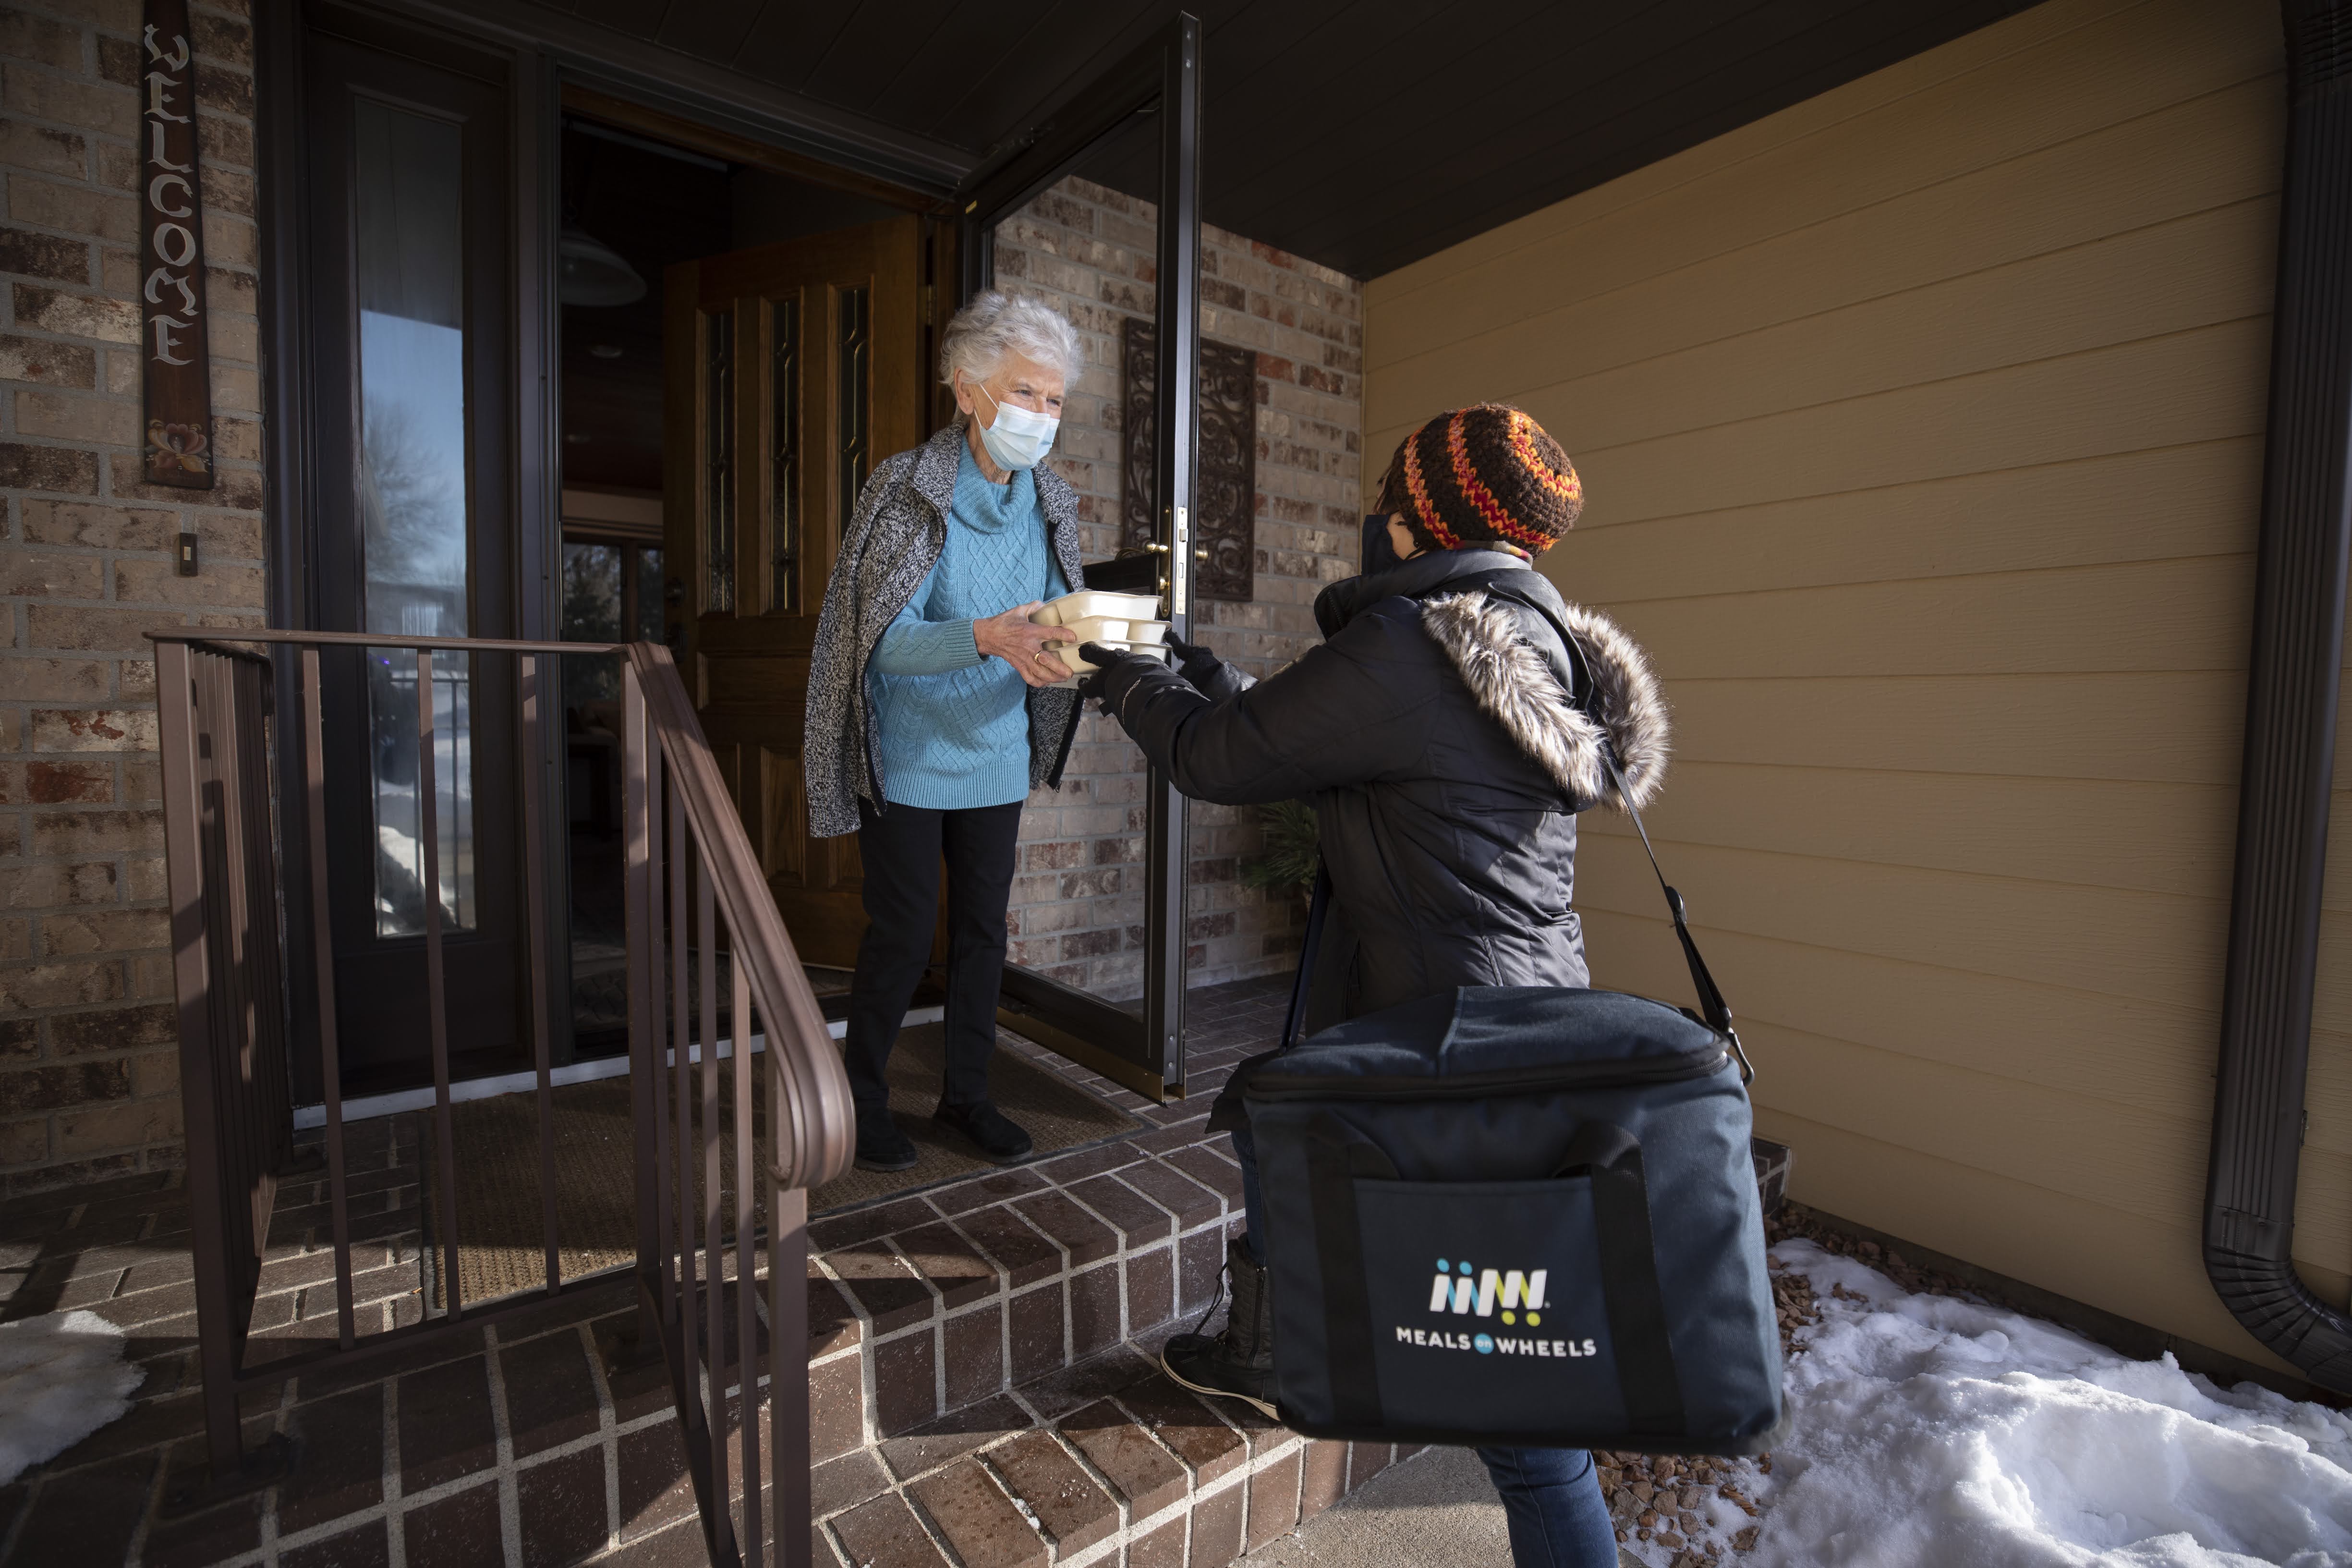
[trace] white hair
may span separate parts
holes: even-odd
[[[942,336],[940,370],[943,383],[952,385],[958,370],[978,383],[993,372],[1010,351],[1059,370],[1067,383],[1076,384],[1084,366],[1077,331],[1064,314],[1038,299],[991,289],[979,293],[950,320]]]

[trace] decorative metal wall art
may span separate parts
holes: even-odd
[[[1206,552],[1193,563],[1192,590],[1197,597],[1245,602],[1254,599],[1255,555],[1255,355],[1249,350],[1204,340],[1202,344],[1200,417],[1200,469],[1192,531],[1194,547]],[[1121,545],[1127,549],[1139,549],[1160,539],[1155,464],[1156,326],[1148,319],[1130,317],[1124,324],[1122,379],[1124,426]]]
[[[142,50],[142,289],[146,483],[206,489],[214,486],[208,343],[192,52],[186,0],[145,0]]]

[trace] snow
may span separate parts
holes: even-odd
[[[1874,1269],[1803,1240],[1775,1246],[1773,1258],[1813,1284],[1821,1321],[1799,1332],[1786,1379],[1792,1429],[1772,1450],[1770,1475],[1737,1464],[1732,1479],[1764,1509],[1752,1568],[1938,1568],[1947,1564],[1990,1568],[2240,1568],[2262,1563],[2296,1568],[2352,1568],[2352,1418],[2246,1384],[2226,1391],[2173,1361],[2135,1362],[2052,1324],[1972,1300],[1906,1291]],[[1716,1505],[1717,1529],[1749,1522]]]
[[[77,1310],[47,1314],[0,1324],[0,1486],[11,1481],[27,1467],[51,1458],[129,1410],[129,1395],[143,1381],[143,1371],[123,1361],[124,1331],[92,1312]]]

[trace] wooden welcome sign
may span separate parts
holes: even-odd
[[[191,44],[186,0],[145,0],[142,56],[143,383],[145,423],[144,476],[149,484],[209,489],[214,479],[202,219]]]

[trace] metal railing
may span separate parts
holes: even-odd
[[[807,1191],[847,1170],[854,1153],[854,1117],[845,1069],[666,647],[631,644],[624,677],[625,847],[638,1194],[640,1292],[659,1328],[711,1563],[728,1565],[768,1561],[761,1491],[761,1362],[765,1360],[774,1562],[802,1568],[809,1562],[809,1451],[806,1310]],[[741,1498],[732,1500],[726,1428],[730,1390],[735,1391]],[[757,1235],[765,1228],[769,1292],[764,1326],[756,1310]],[[766,1138],[759,1138],[754,1055],[764,1056]],[[719,998],[721,952],[730,995]],[[730,1229],[734,1268],[731,1289],[727,1267]]]
[[[668,652],[658,647],[273,631],[221,634],[175,627],[150,634],[155,644],[167,857],[204,1407],[213,1497],[267,1481],[282,1465],[283,1450],[246,1455],[239,1437],[237,1395],[328,1363],[352,1363],[600,1286],[633,1266],[563,1277],[560,1256],[542,744],[551,658],[587,654],[623,656],[624,809],[636,1245],[642,1335],[667,1358],[713,1563],[761,1557],[759,1328],[752,1307],[758,1216],[766,1215],[771,1265],[766,1391],[780,1563],[803,1563],[808,1546],[804,1192],[849,1164],[855,1129],[845,1075]],[[399,1327],[362,1332],[355,1313],[346,1125],[333,960],[322,650],[391,649],[415,659],[416,692],[433,693],[435,656],[465,656],[482,680],[488,655],[513,655],[520,757],[520,918],[535,1094],[544,1287],[469,1306],[459,1286],[458,1170],[446,976],[436,703],[416,701],[415,803],[433,1096],[434,1215],[444,1311]],[[316,1052],[334,1266],[335,1339],[256,1362],[247,1343],[278,1185],[294,1160],[289,1066]],[[731,1516],[723,1418],[730,1367],[740,1384],[746,1500],[740,1528]],[[719,1054],[732,1055],[732,1215],[721,1216]],[[735,1259],[733,1355],[728,1353],[725,1240],[731,1229]],[[765,1130],[753,1111],[751,1057],[767,1060]],[[718,1007],[714,975],[723,952],[733,1005]],[[299,889],[280,878],[289,858],[306,869]],[[294,672],[290,704],[275,689],[283,667]],[[699,1006],[688,994],[688,962],[699,968]],[[689,1095],[696,1063],[702,1075],[699,1117]]]

